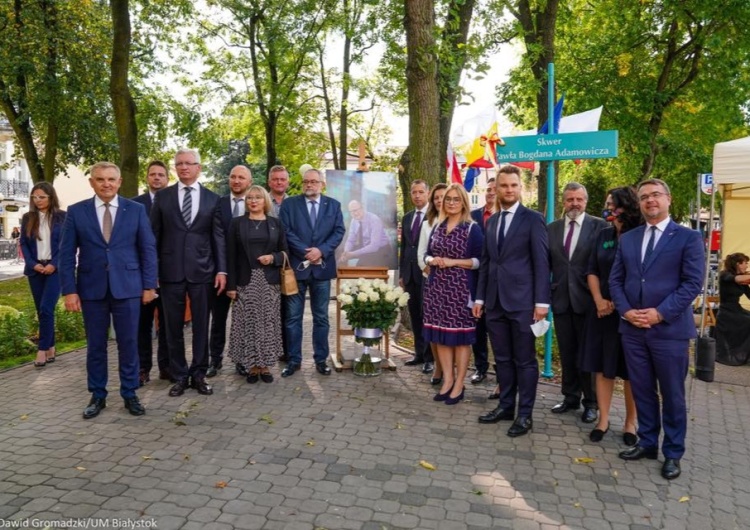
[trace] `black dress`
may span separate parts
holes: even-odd
[[[612,379],[618,377],[627,381],[628,377],[619,331],[620,315],[616,310],[608,316],[601,318],[597,316],[596,307],[593,303],[586,317],[585,336],[581,366],[582,372],[601,373],[607,378]],[[609,276],[617,253],[618,241],[616,229],[611,226],[600,231],[594,249],[590,256],[587,274],[599,277],[600,289],[603,298],[611,301],[611,295],[609,289]]]
[[[720,296],[719,310],[716,317],[716,361],[722,364],[733,366],[745,365],[750,358],[750,311],[745,310],[740,304],[740,298],[744,295],[750,299],[750,285],[741,285],[735,282],[735,275],[727,271],[723,271],[720,276],[719,292]]]

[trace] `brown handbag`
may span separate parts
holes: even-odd
[[[283,295],[288,296],[298,294],[299,291],[294,270],[291,266],[286,252],[282,252],[283,256],[283,263],[280,272],[280,290]]]

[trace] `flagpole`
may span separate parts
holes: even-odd
[[[547,134],[556,134],[556,127],[554,110],[555,106],[554,75],[554,63],[548,63],[548,105]],[[554,161],[548,161],[547,186],[547,201],[546,216],[547,224],[553,222],[554,218],[555,176]],[[552,312],[551,305],[547,318],[550,323],[550,328],[545,335],[545,347],[543,377],[548,378],[553,378],[552,365]]]

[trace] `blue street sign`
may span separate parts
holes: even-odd
[[[700,173],[700,186],[703,193],[710,195],[713,189],[713,177],[712,173]]]
[[[610,158],[618,157],[618,130],[555,134],[551,135],[537,135],[510,137],[504,137],[505,146],[496,146],[498,163],[505,163],[527,161],[541,161]]]

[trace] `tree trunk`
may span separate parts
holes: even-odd
[[[268,170],[274,165],[278,163],[277,159],[276,142],[276,135],[279,116],[274,112],[268,112],[268,118],[264,122],[265,128],[266,150],[266,158],[267,164],[266,169]]]
[[[351,38],[349,33],[352,29],[347,27],[345,31],[342,72],[342,83],[339,131],[339,168],[343,170],[347,170],[348,140],[348,133],[349,97],[351,81],[350,73],[351,65]],[[344,1],[345,16],[348,24],[349,17],[348,8],[348,1]]]
[[[335,132],[333,128],[333,120],[332,103],[328,91],[328,86],[325,69],[324,58],[324,50],[322,46],[319,49],[319,60],[321,79],[321,87],[326,118],[327,132],[331,150],[331,157],[335,170],[339,170],[338,153]]]
[[[435,53],[435,41],[434,2],[430,0],[405,0],[405,15],[404,20],[407,42],[407,63],[406,70],[409,116],[409,139],[408,156],[402,156],[403,174],[401,178],[404,197],[408,197],[408,185],[413,179],[421,178],[431,184],[445,181],[445,153],[440,154],[440,118],[437,64]]]
[[[110,94],[112,102],[118,139],[120,159],[119,163],[123,181],[121,191],[122,195],[129,197],[138,195],[138,175],[139,169],[136,114],[136,106],[129,89],[128,79],[131,39],[131,28],[129,12],[129,0],[110,0],[113,28],[113,51],[111,63]]]

